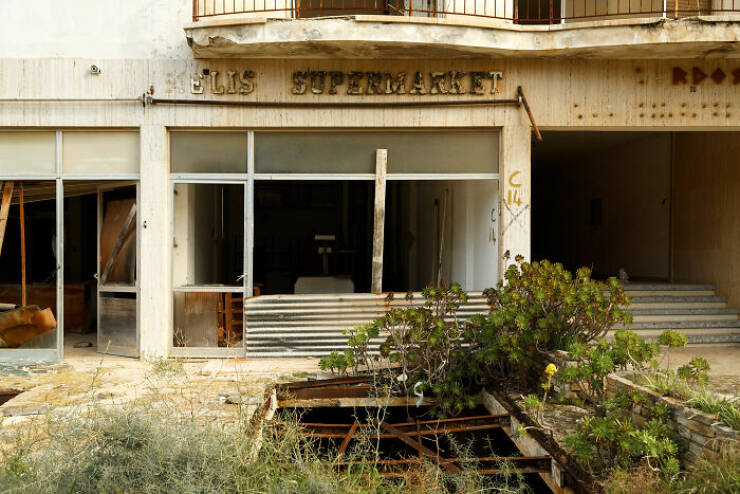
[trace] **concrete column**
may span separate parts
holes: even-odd
[[[141,223],[140,256],[140,303],[139,307],[140,353],[142,358],[166,357],[172,340],[172,308],[170,266],[171,247],[169,185],[168,133],[165,126],[148,124],[141,127],[140,142],[141,151],[140,164],[140,211],[139,219]]]
[[[511,256],[510,264],[517,255],[523,255],[526,261],[530,260],[531,250],[531,130],[529,126],[517,125],[515,126],[504,126],[502,130],[500,158],[500,208],[499,277],[502,278],[508,265],[504,261],[503,256],[508,250]]]

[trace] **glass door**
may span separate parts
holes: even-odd
[[[124,356],[137,357],[139,352],[138,312],[137,245],[137,199],[138,185],[130,185],[122,187],[98,189],[98,231],[97,300],[98,352]]]

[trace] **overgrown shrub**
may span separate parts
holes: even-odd
[[[576,432],[565,437],[565,441],[572,454],[595,474],[617,467],[627,469],[644,462],[651,467],[659,469],[665,477],[671,477],[679,472],[678,452],[679,448],[665,422],[669,411],[662,406],[651,409],[652,418],[639,428],[631,416],[631,409],[637,402],[646,405],[639,395],[629,396],[625,394],[619,394],[597,406],[596,415],[582,418],[578,424]]]
[[[511,375],[519,371],[523,382],[527,372],[540,371],[547,353],[577,343],[585,344],[600,336],[604,336],[614,325],[631,323],[631,315],[622,308],[630,303],[622,286],[614,277],[605,283],[591,279],[589,268],[581,268],[573,275],[560,264],[547,261],[527,263],[518,255],[508,268],[503,279],[496,287],[485,291],[491,309],[490,314],[475,316],[469,324],[466,337],[473,345],[472,359],[482,372],[497,370],[501,375]]]

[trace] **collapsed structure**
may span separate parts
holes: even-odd
[[[18,1],[8,1],[1,44],[6,55],[0,62],[0,181],[24,192],[24,201],[12,200],[0,216],[6,229],[0,260],[0,302],[6,310],[48,309],[43,322],[8,325],[38,328],[12,341],[2,332],[1,359],[57,359],[85,349],[131,356],[318,356],[344,345],[343,329],[380,315],[389,305],[411,303],[403,294],[446,279],[473,293],[465,315],[487,309],[478,292],[497,283],[505,269],[505,253],[562,262],[570,269],[589,265],[599,278],[623,273],[633,298],[634,330],[648,338],[667,328],[684,329],[692,342],[739,341],[740,224],[735,213],[740,206],[740,65],[737,45],[740,7],[731,0],[693,3],[476,1],[430,2],[287,2],[138,0],[124,4],[84,0],[63,9],[50,0],[37,7],[49,15],[37,16]]]

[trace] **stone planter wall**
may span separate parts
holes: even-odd
[[[646,406],[638,405],[632,408],[632,417],[637,424],[642,425],[648,420],[647,409],[658,403],[664,403],[672,411],[671,417],[667,422],[668,427],[684,440],[685,451],[682,457],[683,463],[691,463],[697,458],[703,456],[710,459],[717,457],[721,449],[729,450],[740,454],[740,432],[734,430],[718,423],[718,418],[687,406],[680,401],[670,397],[663,396],[630,380],[628,375],[620,375],[613,373],[607,376],[606,383],[607,395],[612,396],[620,391],[627,392],[637,391],[646,396],[650,405]],[[578,389],[565,383],[559,383],[556,378],[553,387],[555,391],[567,397],[578,397]],[[567,352],[557,351],[551,355],[553,361],[558,368],[575,364],[568,359]]]

